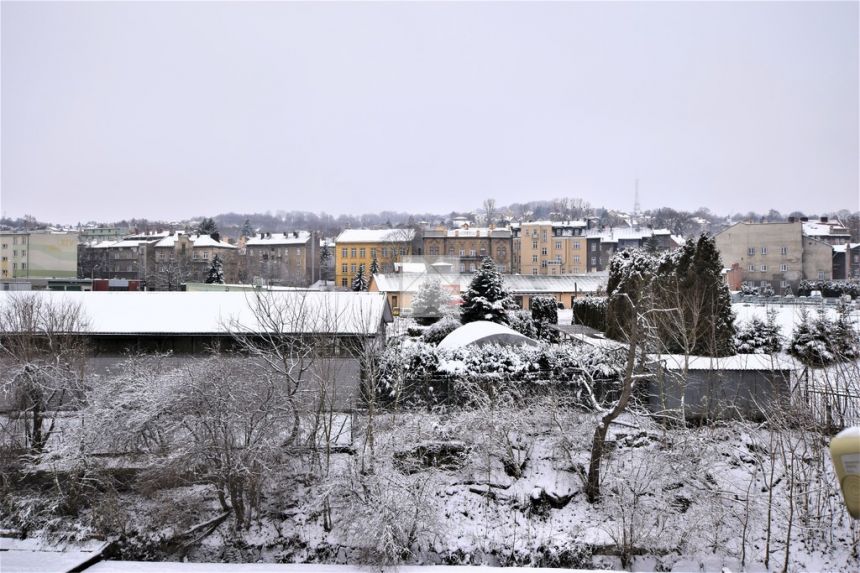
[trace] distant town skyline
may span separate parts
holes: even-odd
[[[68,224],[129,218],[180,220],[204,215],[302,210],[336,215],[392,211],[441,213],[475,210],[487,196],[504,205],[558,197],[579,197],[595,206],[631,211],[638,177],[641,208],[709,209],[715,213],[794,211],[813,213],[860,209],[860,39],[858,3],[202,3],[1,3],[0,213]]]

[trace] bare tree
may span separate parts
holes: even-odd
[[[488,227],[494,224],[497,216],[496,200],[492,198],[488,198],[483,201],[482,205],[486,220],[486,224]]]
[[[55,427],[57,409],[79,400],[83,392],[87,345],[82,335],[88,326],[79,304],[47,293],[13,293],[0,300],[0,362],[3,366],[2,385],[4,392],[13,398],[14,410],[13,419],[23,426],[24,446],[35,455],[42,452]]]

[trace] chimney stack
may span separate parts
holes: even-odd
[[[821,216],[820,218],[820,222],[823,223],[827,223],[829,220],[827,216]]]

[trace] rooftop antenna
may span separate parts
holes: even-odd
[[[638,176],[635,180],[635,185],[634,206],[633,215],[636,225],[638,222],[640,215],[639,187],[639,181]]]

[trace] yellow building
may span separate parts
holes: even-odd
[[[364,264],[365,276],[369,283],[371,268],[375,258],[380,273],[390,273],[394,271],[394,263],[398,262],[405,256],[413,254],[412,244],[415,237],[415,231],[411,229],[387,229],[379,230],[357,229],[344,230],[337,238],[334,247],[336,284],[340,287],[349,288],[361,265]]]
[[[77,277],[77,256],[78,234],[73,232],[37,231],[0,233],[0,279],[57,278]]]
[[[586,237],[587,223],[583,221],[535,221],[513,226],[514,272],[525,275],[560,275],[587,273],[587,241]]]

